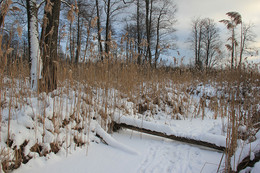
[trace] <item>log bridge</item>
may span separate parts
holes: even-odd
[[[222,146],[219,146],[213,143],[208,142],[195,139],[190,139],[192,138],[178,136],[171,134],[169,135],[163,132],[158,131],[154,130],[151,130],[147,128],[137,126],[124,123],[123,122],[113,121],[113,129],[116,130],[121,129],[119,128],[124,128],[140,132],[148,134],[165,138],[173,140],[178,141],[195,145],[197,145],[213,149],[220,151],[222,151],[222,152],[226,150],[226,148]]]

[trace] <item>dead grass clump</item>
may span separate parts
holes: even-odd
[[[78,148],[79,147],[84,146],[86,144],[80,137],[74,136],[73,138],[74,142]]]
[[[51,144],[50,142],[51,151],[56,154],[57,153],[59,152],[60,148],[59,144],[54,142],[52,142]]]
[[[40,144],[36,143],[35,143],[30,149],[31,152],[35,152],[39,154],[40,157],[42,154],[41,155],[43,148]]]

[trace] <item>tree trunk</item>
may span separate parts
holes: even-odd
[[[234,51],[235,47],[235,32],[233,27],[232,32],[232,44],[231,57],[231,69],[235,68],[234,67],[234,55],[235,49]]]
[[[77,23],[78,21],[77,28],[77,48],[76,52],[75,63],[78,63],[79,61],[80,54],[81,50],[81,30],[80,19],[80,15],[78,12],[78,16]]]
[[[74,57],[75,59],[74,54],[74,42],[73,37],[74,39],[74,33],[72,27],[72,22],[70,22],[70,28],[69,26],[70,30],[69,28],[70,32],[69,38],[69,42],[70,46],[69,44],[70,48],[70,62],[73,63],[74,61]]]
[[[57,70],[58,50],[57,52],[58,45],[57,40],[58,42],[58,32],[59,22],[60,10],[61,0],[50,0],[52,7],[52,8],[51,12],[47,11],[44,12],[44,14],[47,18],[48,20],[47,25],[45,30],[44,43],[43,64],[43,79],[41,83],[41,91],[44,92],[50,92],[56,89],[57,87]]]
[[[241,36],[240,51],[240,57],[239,64],[239,68],[241,68],[243,54],[245,43],[245,35],[243,38],[243,26],[241,21]]]
[[[31,88],[35,91],[39,90],[38,89],[38,81],[41,76],[40,77],[41,67],[41,59],[40,54],[39,39],[37,15],[37,7],[36,0],[26,0],[27,11],[28,23],[28,35],[29,55],[30,64],[31,82]]]
[[[3,15],[1,10],[0,15],[0,29],[2,26],[2,24],[4,20],[4,13]]]
[[[2,0],[0,4],[1,11],[0,12],[0,27],[1,29],[3,22],[4,24],[4,21],[7,11],[3,11],[2,9],[4,8],[8,9],[10,4],[6,2],[5,2]]]
[[[159,34],[160,30],[160,16],[161,18],[160,14],[157,21],[157,26],[156,31],[157,29],[156,36],[157,34],[156,43],[155,58],[155,60],[154,65],[156,69],[157,61],[158,61],[160,52],[159,47],[160,37],[159,36],[160,32]]]
[[[197,46],[198,40],[197,42],[198,38],[197,29],[197,25],[195,22],[194,27],[194,38],[195,36],[194,40],[195,44],[194,43],[195,55],[195,66],[199,65],[198,64],[198,59]]]
[[[202,66],[201,68],[201,49],[202,45],[201,47],[202,37],[202,26],[199,26],[199,31],[198,46],[198,52],[197,50],[198,55],[197,56],[198,60],[198,64],[196,65],[198,65],[198,69],[201,70]]]
[[[90,32],[91,27],[92,26],[88,25],[87,35],[85,48],[84,53],[83,60],[84,64],[86,61],[86,55],[88,47],[89,42]]]
[[[209,61],[210,47],[210,40],[209,37],[207,41],[206,54],[206,61],[205,59],[206,70],[208,70],[209,66]]]
[[[98,36],[99,51],[99,52],[101,60],[102,61],[103,61],[103,57],[102,54],[103,50],[101,40],[101,32],[100,28],[101,30],[100,26],[100,22],[99,7],[98,0],[96,0],[96,4],[97,16],[97,22]]]
[[[147,41],[147,45],[148,43],[147,48],[147,55],[146,55],[149,61],[149,65],[151,66],[151,62],[152,58],[151,53],[150,34],[150,30],[151,28],[149,20],[149,12],[151,9],[149,7],[149,0],[146,0],[146,27]],[[151,16],[151,13],[150,14]]]
[[[110,40],[109,35],[110,31],[109,27],[110,23],[110,0],[108,0],[107,3],[107,9],[106,14],[107,12],[106,25],[106,34],[105,47],[105,51],[108,57],[109,50],[110,52],[109,48],[110,50],[109,45]]]
[[[137,0],[137,37],[138,41],[137,39],[138,49],[138,57],[137,62],[140,66],[141,62],[141,50],[140,46],[141,42],[140,27],[140,0]]]
[[[126,62],[128,62],[129,56],[129,39],[127,36],[126,41]],[[128,23],[127,25],[127,32],[129,32]]]

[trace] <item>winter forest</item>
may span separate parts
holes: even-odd
[[[195,173],[203,172],[208,173],[224,172],[260,173],[260,59],[259,55],[260,43],[256,32],[260,24],[247,20],[251,10],[244,14],[238,11],[235,6],[226,8],[231,10],[223,12],[223,17],[197,16],[190,11],[192,18],[179,15],[183,9],[180,0],[0,0],[0,173],[14,172],[19,173],[31,172],[52,173],[60,172],[69,173]],[[201,0],[187,1],[185,6],[193,8],[193,4],[210,1]],[[249,5],[260,7],[258,0],[248,0]],[[193,9],[206,10],[209,6],[197,6]],[[179,29],[182,23],[189,27]]]

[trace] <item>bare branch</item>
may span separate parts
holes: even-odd
[[[18,2],[20,1],[16,1],[12,3],[14,4],[18,4],[18,5],[23,7],[26,8],[26,5],[22,3]]]
[[[37,9],[39,9],[46,0],[42,0],[38,5],[37,3]]]
[[[63,0],[60,1],[68,7],[71,8],[71,5],[67,2]]]
[[[129,2],[125,2],[127,1],[123,0],[124,4],[125,4],[129,3],[127,4],[132,3],[135,1],[133,0]]]

